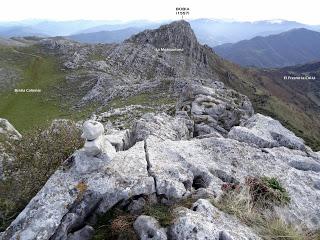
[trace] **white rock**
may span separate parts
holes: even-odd
[[[256,114],[249,119],[240,126],[233,127],[229,132],[228,137],[243,142],[250,143],[262,148],[267,148],[283,146],[288,148],[295,149],[304,150],[305,148],[304,141],[300,138],[294,135],[294,133],[282,126],[280,122],[269,117],[265,116],[261,114]]]
[[[107,136],[100,136],[96,139],[91,141],[86,141],[84,145],[84,149],[87,156],[97,156],[102,153],[106,154],[111,160],[114,155],[115,155],[116,151],[115,147],[110,143],[106,137]]]
[[[84,145],[84,149],[88,157],[89,156],[96,156],[102,153],[103,145],[103,138],[104,137],[100,136],[99,137],[91,141],[86,141]]]
[[[238,240],[250,240],[248,239],[256,240],[261,239],[248,227],[243,224],[238,220],[232,216],[224,213],[219,210],[215,207],[207,200],[203,199],[199,199],[193,206],[191,210],[186,208],[178,208],[175,210],[178,216],[175,220],[173,224],[169,229],[169,234],[171,238],[177,240],[193,239],[206,240],[204,239],[220,240],[221,232],[227,232],[230,237],[229,239]]]
[[[165,230],[161,228],[158,222],[155,218],[149,216],[141,215],[136,220],[133,225],[135,230],[138,234],[141,240],[167,240],[167,236]]]
[[[84,122],[83,127],[83,132],[82,137],[90,141],[96,139],[104,133],[104,129],[103,125],[99,122],[91,120],[88,120]]]
[[[6,136],[7,137],[14,139],[20,139],[22,136],[13,126],[7,119],[0,118],[0,135],[2,134]]]
[[[68,239],[67,235],[72,233],[67,230],[73,229],[78,230],[78,224],[83,222],[98,206],[98,212],[105,212],[119,202],[140,194],[152,195],[155,191],[154,179],[148,175],[143,142],[139,142],[133,147],[126,151],[117,152],[112,161],[103,155],[101,158],[93,158],[86,155],[82,149],[73,154],[70,168],[57,170],[50,178],[45,185],[12,223],[10,227],[5,231],[1,239],[2,240],[18,239],[22,240],[47,239]],[[82,193],[78,186],[80,182],[84,182]],[[62,238],[51,237],[56,234]],[[68,219],[75,220],[69,222]]]
[[[156,179],[157,187],[157,193],[165,195],[169,199],[181,198],[195,190],[191,186],[197,176],[201,176],[200,182],[202,182],[204,187],[216,193],[218,197],[222,193],[221,186],[227,182],[244,182],[247,176],[264,176],[277,178],[287,191],[291,199],[290,204],[286,207],[282,207],[281,216],[285,217],[291,224],[303,224],[312,229],[320,228],[320,205],[316,204],[320,198],[320,192],[317,188],[317,182],[319,178],[316,165],[307,164],[318,160],[299,150],[294,150],[283,147],[273,148],[262,151],[260,148],[254,147],[249,144],[226,138],[210,138],[175,141],[168,140],[162,141],[154,137],[149,137],[146,141],[146,148],[150,166],[149,170]],[[304,168],[299,168],[303,163],[307,163]],[[292,161],[301,163],[298,167]]]

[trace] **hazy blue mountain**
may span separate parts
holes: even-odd
[[[263,21],[249,22],[225,21],[221,20],[201,19],[197,19],[189,22],[192,27],[200,42],[205,43],[212,47],[220,44],[229,43],[234,43],[239,41],[244,40],[250,39],[256,36],[266,36],[271,34],[275,34],[290,30],[290,29],[299,28],[303,27],[311,29],[312,26],[305,25],[294,21],[276,20]]]
[[[218,54],[226,59],[244,66],[253,66],[266,68],[273,67],[281,67],[306,63],[308,62],[320,60],[320,33],[303,28],[295,29],[280,34],[272,35],[265,37],[256,37],[249,40],[245,40],[232,44],[223,44],[214,48],[217,54]]]
[[[111,25],[112,24],[118,23],[118,21],[98,21],[86,20],[64,21],[58,21],[36,20],[24,20],[26,21],[8,22],[0,22],[0,36],[6,37],[21,36],[35,35],[36,36],[64,36],[74,34],[83,30],[89,28],[102,25],[107,24]]]
[[[85,29],[77,33],[89,33],[105,31],[111,31],[124,29],[129,28],[138,28],[141,30],[149,29],[153,29],[158,27],[162,24],[169,22],[170,21],[153,22],[145,20],[141,20],[137,21],[133,21],[121,23],[113,24],[106,24],[93,27]]]
[[[114,24],[114,21],[102,21],[82,20],[77,20],[73,21],[44,21],[33,25],[33,28],[37,29],[38,31],[46,34],[52,36],[64,36],[72,34],[74,34],[85,29],[97,26],[104,24]]]
[[[0,26],[0,36],[3,37],[9,38],[12,37],[33,36],[37,36],[42,37],[48,36],[48,35],[37,30],[32,27],[28,26],[12,26],[8,27],[4,26]]]
[[[63,21],[33,20],[23,20],[25,21],[7,22],[0,22],[0,36],[5,37],[34,35],[37,36],[62,36],[75,35],[87,33],[98,33],[93,36],[81,36],[81,38],[88,39],[88,43],[93,39],[100,39],[96,42],[109,42],[109,39],[104,40],[101,32],[137,28],[141,30],[150,29],[154,29],[165,23],[169,22],[169,20],[165,21],[154,22],[146,20],[141,20],[125,22],[117,21],[103,21],[85,20]],[[199,41],[212,47],[226,43],[234,43],[242,40],[246,40],[258,36],[267,36],[271,34],[276,34],[296,28],[307,28],[311,30],[316,30],[320,31],[320,26],[313,26],[291,21],[277,20],[268,21],[246,22],[231,21],[207,19],[198,19],[189,21]],[[114,32],[110,35],[120,34],[111,38],[121,39],[125,31]]]
[[[133,35],[143,30],[139,28],[126,28],[124,29],[107,31],[103,31],[90,33],[82,33],[69,36],[68,37],[68,38],[79,42],[88,43],[119,43]]]

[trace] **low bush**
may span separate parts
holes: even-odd
[[[97,222],[94,227],[95,231],[93,238],[93,240],[112,240],[116,239],[123,240],[138,240],[138,237],[134,231],[133,224],[137,216],[135,216],[122,209],[119,207],[115,207],[110,209],[105,215],[99,216]]]
[[[5,152],[13,158],[5,159],[3,163],[4,179],[0,181],[0,231],[5,229],[12,220],[26,205],[30,200],[42,187],[48,179],[66,158],[72,154],[77,149],[82,148],[84,141],[80,138],[81,132],[73,122],[66,122],[62,124],[54,124],[45,129],[39,128],[24,134],[21,140],[13,141],[6,145]]]
[[[287,192],[276,178],[263,177],[259,178],[255,177],[247,177],[245,183],[249,189],[249,190],[251,197],[252,203],[256,205],[260,205],[260,207],[269,207],[275,205],[285,205],[289,203],[290,202],[290,198]]]
[[[247,177],[244,184],[238,185],[231,184],[226,184],[221,187],[224,193],[219,200],[212,200],[212,203],[223,212],[234,215],[242,222],[253,229],[262,239],[269,240],[281,239],[290,240],[319,240],[319,234],[315,232],[311,232],[302,228],[298,228],[286,223],[277,216],[274,211],[273,206],[284,206],[290,202],[290,197],[285,189],[276,178],[262,177]]]

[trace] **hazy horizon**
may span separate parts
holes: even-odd
[[[111,2],[107,2],[102,0],[71,0],[67,1],[61,0],[52,1],[48,0],[31,0],[27,1],[17,0],[6,0],[1,4],[0,15],[0,22],[25,21],[39,20],[48,21],[74,21],[78,20],[123,22],[144,20],[155,21],[176,20],[181,19],[181,16],[175,16],[175,7],[190,7],[190,15],[184,19],[189,20],[204,18],[237,21],[256,21],[280,19],[299,22],[305,24],[320,25],[320,17],[317,6],[319,5],[316,0],[308,0],[296,2],[285,0],[281,1],[275,0],[264,1],[248,0],[237,1],[235,0],[226,0],[222,1],[210,0],[195,1],[187,0],[183,1],[173,0],[152,1],[142,0],[131,1],[119,0]]]
[[[279,23],[282,21],[295,22],[304,24],[309,25],[316,25],[314,26],[320,25],[320,23],[318,24],[309,24],[304,22],[292,20],[284,19],[273,19],[249,20],[234,19],[212,18],[208,17],[204,18],[203,17],[201,18],[194,18],[180,19],[182,18],[176,19],[168,19],[154,20],[146,19],[140,18],[142,19],[126,20],[112,20],[102,19],[98,20],[92,19],[80,19],[82,18],[76,19],[67,20],[51,19],[39,19],[35,18],[8,21],[0,20],[0,23],[22,23],[24,22],[30,24],[34,24],[46,22],[58,22],[56,23],[65,22],[75,22],[79,21],[98,22],[114,24],[121,24],[139,22],[143,22],[157,23],[175,21],[184,20],[189,21],[198,20],[202,20],[200,19],[206,20],[206,19],[214,21],[233,22],[252,22],[250,23],[257,22],[268,22]]]

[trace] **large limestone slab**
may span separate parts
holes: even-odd
[[[146,142],[146,146],[150,167],[149,171],[156,180],[157,193],[161,195],[165,195],[167,199],[175,199],[187,196],[196,188],[203,187],[215,192],[218,195],[222,192],[221,187],[224,182],[244,182],[247,176],[261,176],[276,177],[288,191],[291,198],[291,202],[287,207],[283,207],[280,212],[289,222],[303,224],[311,228],[316,228],[320,226],[320,206],[314,203],[319,202],[320,196],[320,192],[317,186],[319,179],[319,173],[312,168],[307,170],[298,168],[291,162],[298,161],[302,164],[312,162],[319,163],[318,159],[311,157],[306,153],[298,150],[291,150],[284,147],[268,149],[268,150],[257,148],[245,143],[239,142],[231,139],[217,138],[193,139],[189,141],[161,141],[154,137],[149,137]]]
[[[155,191],[153,178],[148,176],[147,167],[143,142],[140,142],[127,151],[119,152],[111,159],[106,155],[102,155],[98,157],[88,157],[83,150],[79,150],[70,158],[66,162],[62,169],[56,171],[41,190],[30,202],[27,206],[12,223],[2,237],[3,240],[14,239],[24,240],[45,239],[66,239],[68,235],[73,233],[86,218],[95,211],[104,212],[120,201],[128,199],[133,196],[143,194],[151,194]]]
[[[228,137],[236,140],[253,144],[259,147],[265,148],[269,148],[283,146],[293,149],[297,149],[304,150],[305,148],[304,141],[300,138],[294,135],[294,133],[282,126],[280,122],[269,117],[261,114],[256,114],[249,119],[240,126],[236,126],[232,128],[228,135]]]
[[[4,137],[15,139],[20,139],[22,136],[14,127],[7,119],[1,118],[0,119],[0,136],[3,135],[4,135]]]
[[[261,239],[249,228],[243,224],[238,220],[232,216],[224,213],[219,210],[215,207],[207,200],[203,199],[199,199],[198,201],[194,203],[192,209],[180,208],[175,210],[178,216],[175,220],[173,224],[169,229],[169,233],[172,239],[178,240],[193,239],[205,240],[206,239],[219,240],[223,239],[236,240],[257,240]]]

